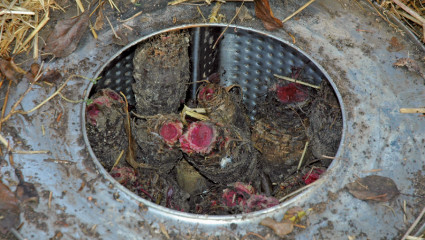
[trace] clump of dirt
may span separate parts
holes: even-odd
[[[133,87],[136,100],[136,107],[137,111],[146,115],[165,114],[176,112],[185,98],[187,89],[189,85],[187,84],[190,78],[189,61],[189,39],[190,35],[186,30],[179,32],[173,32],[162,34],[149,41],[142,43],[136,50],[135,56],[133,60],[134,66],[133,76],[135,80]]]
[[[217,72],[201,83],[197,90],[196,99],[189,98],[189,40],[190,34],[184,30],[160,35],[138,45],[133,61],[135,66],[133,74],[136,81],[132,86],[136,101],[136,106],[127,106],[118,94],[106,89],[94,94],[87,109],[87,127],[90,142],[97,157],[113,177],[123,185],[140,196],[155,203],[176,210],[200,214],[236,214],[260,210],[279,204],[278,199],[299,188],[315,181],[323,174],[330,163],[323,155],[334,156],[338,147],[342,130],[342,118],[337,99],[329,83],[325,79],[318,90],[295,83],[280,82],[270,87],[268,93],[257,104],[255,120],[251,121],[242,100],[243,92],[238,85],[222,86]],[[124,157],[133,151],[135,163]],[[133,109],[134,113],[128,123],[127,109]],[[299,70],[293,77],[302,78]],[[117,161],[121,152],[125,160]],[[129,137],[128,124],[132,130]]]
[[[313,156],[319,159],[324,157],[322,156],[333,156],[337,150],[341,139],[343,123],[341,110],[334,92],[328,81],[322,81],[320,89],[312,103],[312,105],[308,112],[309,122],[310,122],[307,134],[309,136],[311,149]]]

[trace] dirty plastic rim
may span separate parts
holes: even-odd
[[[184,218],[189,221],[197,221],[200,225],[202,220],[208,220],[204,223],[212,224],[211,220],[216,220],[222,223],[224,221],[233,222],[236,220],[246,220],[254,218],[267,213],[271,213],[275,211],[286,207],[302,198],[318,186],[313,186],[299,193],[294,197],[279,204],[273,207],[248,213],[229,215],[204,215],[182,212],[158,205],[139,196],[122,185],[113,178],[104,168],[94,153],[89,142],[86,129],[86,104],[83,104],[81,116],[82,124],[82,129],[84,141],[93,160],[100,174],[112,183],[114,187],[124,192],[138,203],[141,203],[147,207],[155,209],[172,218],[178,217],[179,219]],[[344,141],[346,129],[345,109],[343,103],[342,98],[334,83],[329,75],[320,64],[319,64],[306,53],[291,43],[265,32],[259,31],[251,28],[234,25],[220,24],[190,24],[188,25],[182,25],[157,31],[142,37],[134,41],[121,49],[108,60],[95,74],[94,79],[97,79],[108,65],[116,58],[128,49],[152,37],[163,33],[186,29],[201,27],[219,27],[224,29],[225,27],[234,28],[241,30],[253,32],[276,40],[291,47],[314,63],[323,74],[331,85],[334,91],[340,106],[343,124],[341,138],[335,158],[339,157],[341,153],[341,147],[344,146]],[[326,172],[321,178],[321,184],[332,178],[332,173]],[[92,81],[88,87],[86,93],[85,100],[87,100],[94,85]],[[328,168],[333,168],[337,161],[332,161]]]

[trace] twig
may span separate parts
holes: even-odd
[[[185,2],[189,1],[187,0],[176,0],[174,1],[168,2],[168,5],[175,5]]]
[[[403,217],[404,223],[407,224],[407,216],[406,212],[407,212],[406,202],[407,201],[403,200],[403,214],[404,212]]]
[[[36,33],[33,40],[33,59],[36,60],[38,59],[39,52],[38,45],[39,42],[38,39],[39,36],[37,31]],[[35,15],[35,21],[38,22],[39,20],[39,16],[37,15],[39,14]],[[40,69],[39,70],[40,72]]]
[[[309,144],[309,141],[306,141],[304,149],[300,159],[299,162],[297,169],[298,172],[300,168],[304,159],[305,155],[306,152]]]
[[[81,0],[75,0],[77,4],[77,5],[81,12],[84,12],[85,10],[83,4],[82,5]]]
[[[361,171],[364,173],[379,172],[383,170],[381,169],[373,169],[369,170]]]
[[[117,39],[121,39],[117,34],[114,29],[114,28],[111,23],[109,19],[105,13],[105,16],[114,34],[114,35]]]
[[[8,150],[10,150],[8,141],[0,134],[0,141],[4,146],[8,148]]]
[[[6,108],[7,107],[8,99],[10,91],[10,87],[11,87],[12,80],[9,80],[9,82],[8,86],[4,100],[3,107],[1,112],[0,123],[0,130],[1,132],[1,128],[2,126],[1,121],[4,117]]]
[[[77,100],[72,100],[67,98],[61,93],[59,93],[59,96],[66,101],[72,103],[80,103],[84,101],[83,99]]]
[[[227,30],[232,22],[235,20],[243,6],[245,1],[243,0],[235,15],[231,20],[226,27],[219,36],[215,42],[212,48],[213,49],[215,49],[218,42]]]
[[[124,20],[118,20],[118,21],[123,23],[131,20],[135,18],[143,13],[143,11],[141,11],[137,13],[132,16],[131,17]]]
[[[73,164],[76,162],[67,161],[69,160],[54,159],[49,158],[44,160],[46,162],[50,162],[64,164]]]
[[[265,238],[257,233],[251,232],[249,232],[245,234],[241,239],[242,240],[244,240],[250,236],[250,235],[255,236],[263,240],[267,240]]]
[[[413,230],[420,221],[425,213],[425,207],[424,207],[419,215],[415,220],[414,222],[411,226],[403,236],[401,240],[405,240]]]
[[[318,86],[308,83],[302,81],[287,77],[275,74],[274,75],[274,76],[280,79],[286,80],[291,82],[298,83],[302,85],[303,85],[317,89],[320,89],[320,86]]]
[[[111,169],[111,172],[113,168],[117,166],[124,153],[124,150],[122,150],[116,160],[114,164]]]
[[[52,196],[53,192],[51,190],[49,194],[48,205],[49,210],[51,208],[51,204]]]
[[[425,238],[420,237],[408,236],[407,235],[406,240],[425,240]]]
[[[400,108],[400,113],[425,113],[425,108]]]
[[[311,0],[304,5],[289,16],[282,21],[282,23],[284,23],[300,12],[303,10],[315,1],[316,0]]]
[[[38,105],[32,109],[28,111],[17,111],[17,113],[20,113],[24,115],[28,114],[36,110],[42,106],[53,98],[57,95],[61,93],[59,92],[66,86],[70,79],[76,76],[77,75],[72,75],[61,85],[57,91],[56,91],[49,97],[43,101]]]
[[[47,154],[51,152],[48,150],[41,150],[31,151],[17,150],[13,150],[10,152],[17,154]]]
[[[206,23],[207,21],[207,20],[204,16],[200,8],[198,7],[200,6],[197,6],[197,10],[199,14],[200,14],[203,19],[203,22]]]
[[[4,9],[0,11],[0,16],[5,15],[3,14],[20,15],[35,15],[35,13],[31,11],[26,11],[14,10],[10,10]]]
[[[385,204],[382,204],[380,205],[386,207],[392,211],[394,218],[396,216],[395,213],[394,209],[390,206]]]
[[[13,228],[10,229],[10,230],[15,237],[19,240],[24,240],[27,238],[25,238],[19,233],[17,229]]]

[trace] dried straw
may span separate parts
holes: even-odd
[[[38,56],[38,33],[49,20],[49,8],[62,9],[54,1],[46,0],[29,0],[19,1],[15,0],[11,2],[5,1],[0,1],[0,20],[1,24],[0,29],[0,57],[7,58],[12,54],[16,55],[34,48],[33,53],[34,57]]]
[[[386,11],[390,12],[396,17],[405,23],[408,28],[424,42],[425,42],[425,4],[423,1],[409,0],[402,0],[404,1],[396,0],[377,0],[377,2],[382,8],[386,9]]]

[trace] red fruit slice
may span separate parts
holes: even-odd
[[[206,122],[195,122],[190,124],[188,129],[186,133],[180,137],[180,141],[181,147],[184,152],[188,153],[197,152],[195,153],[205,154],[210,153],[213,148],[216,141],[216,132],[215,126],[211,124]]]
[[[183,130],[183,125],[182,123],[178,121],[176,121],[170,122],[172,121],[164,123],[160,129],[160,134],[163,139],[167,144],[171,146],[175,144],[182,134]]]

